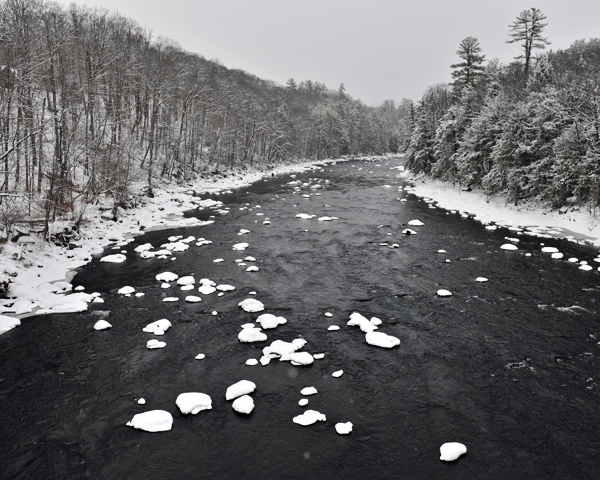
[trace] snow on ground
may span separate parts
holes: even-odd
[[[106,220],[100,208],[107,205],[88,205],[80,228],[79,237],[72,240],[69,246],[58,246],[31,236],[35,243],[20,244],[10,241],[3,245],[0,262],[0,281],[10,281],[9,299],[0,299],[0,314],[14,314],[20,318],[35,314],[84,311],[87,307],[83,302],[66,301],[67,296],[57,292],[49,294],[43,286],[59,281],[70,281],[74,275],[74,270],[90,262],[93,255],[101,254],[106,247],[113,246],[123,251],[134,236],[143,235],[145,231],[212,224],[213,220],[201,221],[194,217],[184,218],[184,211],[222,206],[221,202],[210,199],[203,199],[197,195],[218,193],[250,185],[273,174],[281,174],[311,170],[315,166],[328,164],[332,159],[317,162],[306,162],[282,165],[268,170],[234,174],[219,179],[205,178],[185,186],[170,183],[160,187],[154,187],[154,198],[143,195],[136,196],[139,207],[126,210],[118,209],[118,221]],[[152,244],[144,244],[135,249],[144,259],[156,256],[169,256],[173,253],[166,247],[154,252]],[[128,255],[121,253],[104,256],[102,262],[117,261],[114,268],[126,268]],[[70,227],[72,222],[58,221],[51,225],[51,234],[62,232],[65,227]],[[169,242],[181,244],[176,249],[187,247],[193,241],[192,236],[182,240],[181,235]],[[65,304],[70,303],[70,307],[59,308],[58,302],[47,302],[52,296],[59,296]],[[133,192],[145,191],[147,184],[142,183],[131,186]],[[210,240],[199,238],[194,245],[199,246],[211,244]]]
[[[471,215],[491,230],[497,226],[510,227],[541,236],[565,238],[573,241],[586,242],[600,248],[600,219],[585,207],[564,207],[558,210],[553,210],[542,205],[530,202],[523,202],[516,207],[504,197],[500,195],[490,197],[478,189],[466,192],[461,189],[459,185],[439,181],[426,177],[413,175],[406,171],[398,175],[414,184],[407,191],[423,198],[434,199],[438,207]]]

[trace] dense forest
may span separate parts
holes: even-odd
[[[115,207],[127,204],[133,182],[145,181],[147,194],[152,194],[152,187],[165,180],[181,183],[210,173],[268,167],[281,162],[361,154],[379,154],[397,151],[403,143],[401,123],[411,114],[410,101],[397,107],[392,100],[371,108],[347,94],[343,85],[331,91],[322,82],[289,80],[285,87],[183,50],[172,40],[157,38],[130,19],[103,10],[71,5],[68,9],[44,0],[0,0],[0,223],[7,233],[17,221],[43,219],[45,234],[55,218],[69,216],[77,222],[87,204],[110,199]]]
[[[550,41],[542,36],[546,18],[540,10],[533,8],[521,13],[510,27],[508,43],[516,43],[522,51],[515,62],[503,66],[495,59],[483,65],[485,57],[476,38],[468,37],[462,41],[457,52],[461,62],[451,66],[454,82],[450,85],[437,85],[429,88],[411,113],[410,138],[406,146],[407,166],[411,171],[425,173],[446,181],[457,182],[465,189],[478,187],[488,194],[504,193],[515,204],[526,199],[542,201],[555,208],[586,205],[594,212],[600,204],[600,39],[580,40],[565,50],[543,51]]]

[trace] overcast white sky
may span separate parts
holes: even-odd
[[[578,39],[600,37],[600,0],[594,0],[256,0],[77,0],[76,3],[116,10],[159,35],[175,40],[186,50],[199,53],[209,59],[217,58],[229,68],[243,69],[260,77],[284,84],[290,76],[299,81],[308,79],[323,82],[330,88],[336,88],[343,82],[348,93],[370,105],[377,105],[386,99],[400,100],[404,97],[418,100],[428,85],[450,81],[450,65],[458,60],[455,53],[461,40],[469,35],[478,38],[487,59],[497,58],[505,64],[520,53],[517,44],[507,44],[509,25],[521,11],[534,7],[541,9],[547,17],[548,26],[545,31],[553,50],[566,48]],[[67,6],[71,1],[59,0]]]

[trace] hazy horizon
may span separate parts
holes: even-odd
[[[283,85],[292,77],[298,82],[308,79],[325,83],[331,89],[336,89],[343,82],[349,94],[369,105],[377,105],[388,99],[399,101],[403,98],[418,100],[429,85],[450,82],[451,64],[458,61],[456,51],[461,40],[469,35],[478,38],[487,61],[496,58],[506,64],[521,52],[516,44],[507,44],[509,25],[521,11],[534,7],[541,9],[547,17],[548,26],[544,33],[552,43],[548,48],[554,50],[567,48],[576,40],[599,37],[600,2],[578,0],[568,3],[556,0],[532,2],[521,0],[507,0],[501,4],[471,0],[451,1],[433,0],[402,4],[380,0],[373,0],[367,4],[357,0],[306,0],[300,4],[275,0],[256,0],[252,3],[240,0],[224,0],[218,3],[201,0],[172,0],[166,8],[163,2],[132,0],[91,0],[71,2],[60,0],[64,6],[72,3],[105,8],[131,18],[155,34],[174,40],[186,50],[197,53],[208,59],[217,59],[229,68],[242,70]]]

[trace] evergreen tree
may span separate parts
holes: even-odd
[[[484,69],[482,65],[485,58],[480,47],[478,39],[470,36],[462,40],[456,53],[464,62],[451,65],[454,70],[451,75],[454,80],[453,84],[455,93],[459,93],[465,86],[471,86],[476,81],[477,77],[481,76]]]
[[[519,43],[523,49],[523,55],[514,58],[525,60],[525,76],[528,77],[531,60],[532,50],[537,48],[544,49],[546,45],[550,44],[547,38],[542,36],[543,31],[547,24],[542,22],[547,18],[538,8],[530,8],[532,9],[522,11],[513,23],[509,25],[511,32],[509,35],[512,38],[506,43]]]

